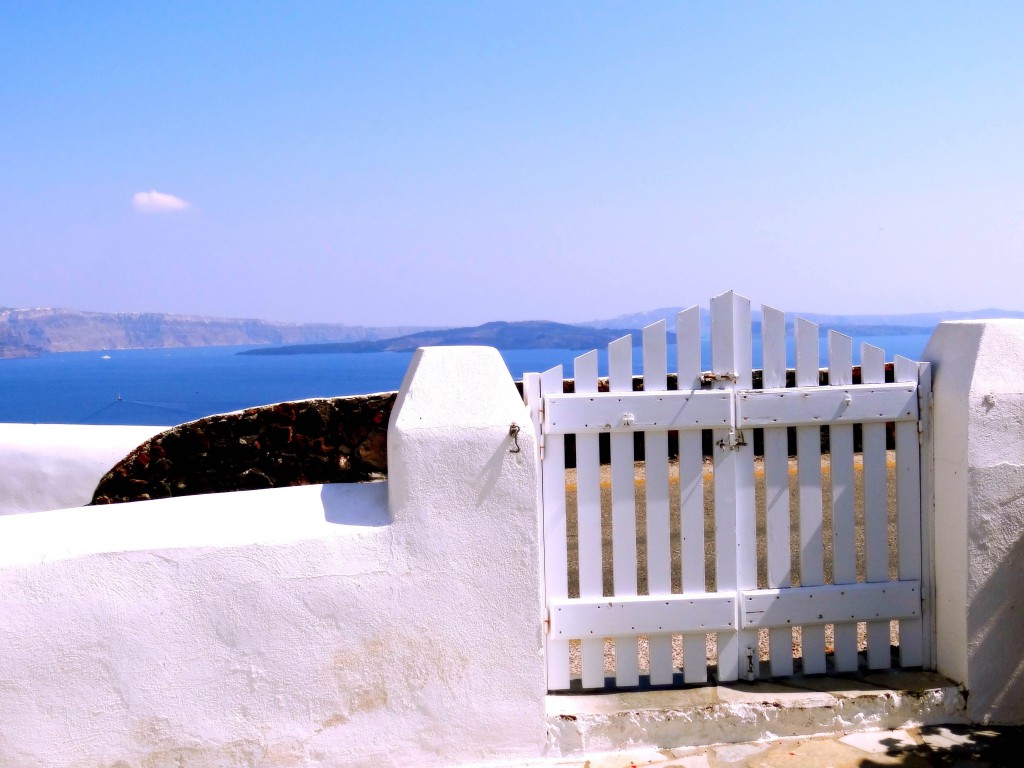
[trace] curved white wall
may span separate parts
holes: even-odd
[[[81,506],[88,504],[101,477],[133,449],[165,428],[150,426],[109,426],[0,423],[0,516]]]

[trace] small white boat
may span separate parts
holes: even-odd
[[[101,356],[101,359],[107,360],[111,359],[111,356],[106,354],[105,354]]]

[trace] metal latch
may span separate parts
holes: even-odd
[[[731,450],[735,450],[740,447],[747,445],[743,430],[730,429],[728,438],[724,438],[717,441],[716,445],[720,448]]]
[[[728,394],[730,401],[731,420],[728,426],[728,436],[717,441],[716,445],[720,448],[727,450],[736,450],[741,447],[747,445],[743,430],[736,428],[739,422],[738,405],[738,401],[735,390],[728,390]]]

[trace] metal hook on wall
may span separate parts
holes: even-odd
[[[509,450],[510,453],[517,453],[521,452],[521,448],[518,442],[518,435],[521,428],[514,422],[510,425],[509,434],[512,438],[514,442],[514,447]]]

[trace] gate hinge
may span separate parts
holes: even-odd
[[[932,413],[932,398],[919,385],[917,390],[918,410],[918,414],[917,427],[920,445],[924,445],[925,437],[925,419],[931,417]]]
[[[537,439],[538,457],[541,462],[544,458],[546,432],[543,427],[544,421],[545,411],[542,400],[537,412]]]

